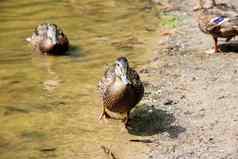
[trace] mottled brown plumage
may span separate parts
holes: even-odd
[[[26,40],[32,45],[34,49],[38,50],[43,53],[54,54],[58,55],[60,54],[64,54],[69,48],[69,43],[68,39],[64,33],[63,32],[61,28],[54,24],[43,23],[43,24],[38,25],[35,29],[31,37],[27,38]]]
[[[128,61],[125,57],[121,57],[117,59],[115,64],[107,68],[101,81],[99,81],[99,89],[102,100],[103,106],[103,110],[102,114],[100,118],[106,115],[106,116],[113,117],[109,114],[113,113],[120,114],[127,114],[125,122],[127,123],[128,116],[130,111],[142,98],[144,94],[144,87],[142,82],[141,81],[139,76],[136,71],[129,67]]]
[[[225,38],[227,42],[234,37],[238,35],[238,12],[234,6],[230,5],[224,3],[218,4],[213,0],[212,6],[208,7],[209,8],[204,7],[204,4],[202,0],[200,0],[200,7],[198,10],[198,21],[199,27],[201,31],[212,36],[214,40],[215,49],[215,53],[220,51],[217,42],[218,44],[218,38]]]

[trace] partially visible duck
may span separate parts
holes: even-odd
[[[125,114],[126,116],[124,120],[126,127],[128,123],[128,119],[130,111],[142,98],[144,94],[144,87],[142,82],[138,74],[135,70],[130,67],[128,61],[126,57],[119,57],[115,62],[115,64],[109,67],[108,68],[105,72],[103,77],[101,81],[99,81],[99,89],[102,100],[103,107],[103,111],[100,117],[100,118],[104,117],[104,116],[113,118],[114,117],[110,114],[121,114],[121,115]]]
[[[234,37],[238,35],[238,12],[234,6],[223,3],[218,4],[213,0],[212,1],[212,5],[208,7],[204,7],[204,3],[203,0],[199,0],[200,6],[201,7],[195,10],[198,11],[198,21],[199,27],[201,31],[212,36],[214,40],[214,52],[219,52],[220,50],[218,46],[218,38],[225,38],[227,42],[233,38]]]
[[[26,40],[32,45],[34,49],[38,50],[43,53],[54,54],[56,55],[65,54],[65,53],[69,48],[69,43],[68,39],[64,33],[63,32],[61,28],[54,24],[44,23],[39,25],[35,28],[35,29],[31,37],[27,38]]]

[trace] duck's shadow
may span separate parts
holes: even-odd
[[[223,43],[219,45],[219,49],[220,48],[222,52],[228,53],[233,52],[234,53],[238,53],[238,41],[237,40],[227,43]]]
[[[180,126],[174,125],[172,125],[175,121],[176,120],[173,114],[167,112],[163,110],[157,109],[153,106],[144,105],[133,109],[135,110],[131,112],[130,117],[128,132],[131,134],[141,136],[149,136],[160,133],[167,132],[171,138],[175,138],[181,133],[185,131],[186,129]]]
[[[81,48],[77,46],[73,45],[71,45],[68,52],[67,51],[67,55],[73,57],[77,57],[81,56]]]
[[[63,53],[59,51],[60,52],[52,53],[48,53],[47,55],[51,56],[55,56],[58,57],[56,56],[60,57],[58,56],[62,57],[60,56],[65,57],[77,57],[81,56],[80,52],[81,54],[81,48],[77,46],[73,45],[70,45],[69,50]]]

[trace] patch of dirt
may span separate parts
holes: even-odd
[[[174,34],[162,37],[159,42],[156,56],[152,62],[140,70],[140,74],[145,82],[146,92],[142,104],[148,108],[148,112],[154,112],[159,111],[159,115],[163,113],[165,119],[154,120],[149,125],[148,132],[140,132],[147,130],[143,129],[135,129],[134,133],[145,135],[152,135],[153,143],[149,143],[151,150],[149,158],[158,159],[232,159],[238,158],[238,63],[238,54],[235,52],[229,52],[217,54],[207,54],[206,50],[212,48],[212,38],[204,34],[198,29],[197,24],[192,11],[196,4],[194,0],[174,0],[170,3],[178,8],[167,13],[167,14],[176,16],[178,20],[178,25]],[[238,0],[230,0],[231,3],[238,7]],[[171,115],[175,119],[171,122],[166,122]],[[134,115],[137,122],[136,113],[132,114],[132,119]],[[165,122],[166,125],[159,126],[157,125]],[[229,2],[225,0],[222,2]]]

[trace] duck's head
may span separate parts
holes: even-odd
[[[115,73],[118,78],[126,85],[131,84],[131,82],[129,78],[128,77],[128,71],[129,65],[128,61],[126,57],[121,57],[117,58],[117,59],[115,63]]]
[[[40,46],[40,50],[43,52],[50,52],[59,42],[58,43],[57,27],[53,24],[46,24],[45,28],[41,27],[43,28],[42,31],[42,37],[45,38],[41,41]]]
[[[49,39],[51,44],[54,45],[58,43],[57,34],[57,29],[55,25],[48,25],[47,34],[48,39]]]

